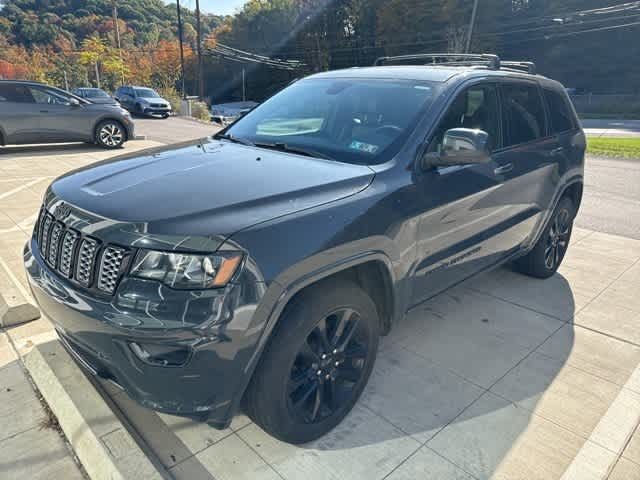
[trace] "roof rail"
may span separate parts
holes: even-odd
[[[421,54],[385,57],[377,58],[373,66],[381,66],[387,63],[408,62],[418,60],[425,60],[425,64],[428,62],[434,64],[459,65],[485,66],[494,70],[500,70],[500,59],[497,55],[487,54],[468,54],[446,53],[429,53],[427,54]]]
[[[535,63],[524,61],[502,61],[497,55],[489,54],[465,54],[443,53],[427,53],[421,54],[385,57],[380,57],[375,61],[374,66],[380,66],[387,64],[412,65],[416,61],[425,61],[420,64],[434,64],[442,66],[460,66],[483,67],[495,70],[503,69],[536,75],[537,71]]]
[[[526,73],[534,75],[537,73],[537,69],[535,63],[531,62],[509,61],[502,62],[502,67],[506,67],[507,69],[519,71],[523,71]]]

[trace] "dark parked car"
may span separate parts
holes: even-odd
[[[43,312],[54,321],[64,344],[87,370],[114,381],[142,405],[165,412],[203,419],[218,428],[227,427],[241,403],[254,422],[281,440],[297,443],[318,438],[339,423],[355,404],[372,371],[380,337],[387,334],[410,311],[437,294],[475,274],[511,261],[524,274],[544,279],[554,274],[565,256],[582,195],[585,137],[562,85],[533,72],[533,64],[501,62],[496,56],[420,56],[425,66],[386,65],[405,62],[404,58],[384,59],[381,66],[320,73],[292,84],[211,139],[128,156],[73,172],[55,180],[48,190],[34,234],[24,250],[30,286]]]
[[[0,80],[0,145],[40,143],[79,142],[95,143],[104,148],[119,148],[128,140],[134,138],[134,125],[129,113],[117,105],[105,105],[95,104],[62,90],[36,82]]]
[[[234,102],[211,105],[211,120],[223,126],[226,126],[234,122],[239,118],[247,113],[258,105],[258,103],[253,101],[244,101],[240,102]]]
[[[85,99],[92,103],[99,104],[105,104],[118,105],[118,103],[115,99],[102,89],[98,88],[80,87],[82,88],[76,88],[71,90],[71,94],[72,93],[77,96]]]
[[[164,99],[154,90],[150,88],[137,86],[121,86],[116,90],[115,95],[116,100],[125,108],[134,114],[152,116],[157,115],[166,118],[171,114],[171,106],[170,102]]]

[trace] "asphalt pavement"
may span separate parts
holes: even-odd
[[[583,119],[581,121],[586,134],[591,137],[640,137],[640,120],[628,120],[606,119]]]
[[[166,119],[156,118],[135,118],[136,131],[136,135],[143,135],[149,140],[169,144],[198,139],[212,135],[220,129],[218,125],[213,123],[209,124],[195,120],[178,117],[170,117]]]
[[[588,157],[586,161],[584,196],[582,206],[576,224],[581,227],[594,230],[633,238],[640,239],[640,159],[628,160]]]

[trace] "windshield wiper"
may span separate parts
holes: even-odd
[[[234,135],[228,134],[217,134],[212,138],[217,139],[223,139],[236,143],[248,146],[256,146],[252,142],[243,138],[232,136]]]
[[[314,150],[297,147],[278,142],[279,143],[255,143],[254,145],[257,147],[275,150],[302,155],[310,157],[318,158],[322,159],[333,160],[332,158],[322,153],[318,152]]]

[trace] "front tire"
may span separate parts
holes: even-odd
[[[126,142],[126,130],[120,122],[113,120],[106,120],[97,125],[95,139],[96,143],[103,148],[108,149],[114,149],[119,148]]]
[[[571,236],[575,214],[575,208],[572,201],[567,197],[563,197],[558,204],[545,229],[532,250],[525,256],[517,260],[514,265],[519,272],[533,277],[545,279],[555,274],[562,262],[568,248]]]
[[[352,282],[327,280],[306,289],[288,305],[272,335],[245,395],[245,407],[250,418],[265,431],[282,441],[297,444],[315,440],[333,429],[352,409],[365,387],[375,362],[379,338],[379,318],[375,304],[363,290]]]

